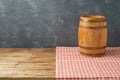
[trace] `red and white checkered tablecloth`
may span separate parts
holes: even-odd
[[[106,53],[104,56],[100,57],[94,57],[96,58],[82,56],[80,55],[79,48],[77,47],[57,47],[56,50],[56,80],[120,80],[120,47],[113,47],[107,48]]]

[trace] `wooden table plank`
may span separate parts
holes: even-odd
[[[55,78],[55,47],[54,49],[52,48],[0,48],[0,80],[12,80],[16,79],[21,80],[41,80],[39,79],[44,80],[51,80]]]

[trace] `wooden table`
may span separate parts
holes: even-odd
[[[0,48],[0,80],[54,80],[55,78],[55,49],[51,48]]]

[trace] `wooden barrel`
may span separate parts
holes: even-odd
[[[91,56],[100,56],[104,54],[105,54],[105,50],[107,42],[107,25],[106,18],[105,16],[97,15],[84,15],[80,17],[79,27],[78,36],[78,42],[80,49],[80,53],[83,54]]]

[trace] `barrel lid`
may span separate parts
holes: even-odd
[[[89,20],[102,21],[106,21],[106,17],[101,15],[83,15],[79,18],[82,20],[87,20],[85,21]]]

